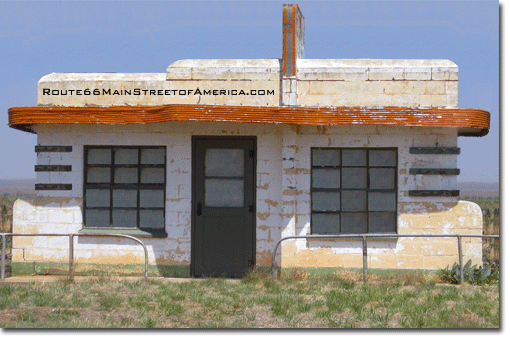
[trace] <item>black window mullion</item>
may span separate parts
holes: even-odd
[[[141,189],[163,191],[163,195],[166,195],[166,152],[165,152],[163,164],[142,164],[142,153],[143,149],[166,149],[166,147],[157,146],[147,147],[137,146],[133,147],[117,146],[84,146],[84,198],[85,196],[84,207],[85,211],[84,216],[84,222],[86,227],[86,210],[108,210],[109,222],[108,227],[113,227],[113,213],[114,209],[123,210],[136,210],[136,223],[137,229],[141,227],[141,219],[140,210],[156,210],[165,212],[165,204],[161,207],[148,207],[142,208],[140,199]],[[110,203],[109,207],[87,207],[86,193],[87,189],[95,189],[108,190]],[[114,207],[114,190],[136,190],[136,207]],[[136,149],[138,154],[137,164],[115,164],[115,150],[120,148]],[[162,168],[164,171],[164,183],[151,183],[141,184],[142,168]],[[98,167],[109,168],[110,174],[110,178],[109,182],[99,183],[88,183],[87,178],[89,168]],[[137,168],[137,183],[115,183],[115,170],[118,168]],[[110,160],[109,164],[89,164],[89,149],[106,149],[110,150]]]
[[[343,150],[352,148],[335,148],[340,150],[338,156],[340,156],[339,162],[339,166],[318,166],[313,161],[313,152],[316,149],[329,149],[327,148],[313,148],[311,154],[311,166],[312,170],[311,191],[312,202],[313,200],[313,194],[317,192],[338,192],[340,195],[340,211],[317,211],[311,210],[311,214],[339,214],[340,224],[339,232],[342,233],[342,214],[357,214],[364,213],[365,225],[364,233],[369,233],[370,229],[369,218],[370,213],[369,206],[369,193],[375,192],[390,193],[395,194],[395,209],[391,211],[395,216],[394,230],[396,231],[396,211],[398,203],[397,197],[398,191],[398,177],[397,173],[398,165],[398,148],[360,148],[365,150],[365,164],[362,166],[356,165],[347,167],[350,168],[361,168],[365,169],[366,180],[367,184],[365,188],[361,189],[355,188],[345,188],[342,181],[344,165],[342,160]],[[313,172],[317,169],[325,169],[323,168],[340,169],[340,189],[326,188],[313,188]],[[370,168],[392,168],[394,171],[394,175],[392,179],[394,180],[394,189],[372,189],[370,179]],[[365,195],[365,211],[359,212],[342,212],[342,197],[344,191],[363,191]],[[370,150],[390,150],[395,153],[396,161],[394,165],[387,166],[379,165],[371,166],[369,161],[370,157]],[[312,224],[312,233],[316,233],[313,230],[313,221]]]

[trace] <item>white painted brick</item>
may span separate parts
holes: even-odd
[[[407,80],[425,80],[427,81],[432,80],[431,68],[423,68],[418,67],[414,68],[405,68],[404,73],[404,79]]]
[[[384,81],[403,80],[404,78],[404,68],[369,68],[368,71],[368,80],[375,81],[373,80],[380,81]]]
[[[50,209],[48,212],[49,216],[48,217],[48,222],[51,223],[68,223],[66,224],[74,223],[74,215],[72,211],[73,210],[57,209]]]
[[[346,147],[367,146],[368,141],[375,146],[399,147],[399,170],[408,170],[415,165],[420,164],[425,167],[435,165],[434,160],[409,154],[410,142],[414,146],[434,146],[436,142],[448,143],[443,146],[452,146],[456,144],[457,137],[451,128],[405,128],[390,126],[334,126],[323,129],[311,126],[301,128],[296,135],[296,129],[288,126],[237,125],[226,123],[167,123],[158,126],[158,134],[149,134],[154,130],[152,126],[143,128],[135,126],[127,132],[120,127],[109,129],[102,129],[101,133],[90,132],[96,130],[87,126],[73,126],[51,136],[55,142],[67,138],[66,133],[71,132],[77,136],[73,141],[73,145],[80,149],[86,144],[114,141],[132,144],[132,140],[124,136],[117,138],[118,134],[133,135],[136,143],[166,145],[168,150],[168,177],[167,198],[182,198],[178,201],[167,202],[166,224],[170,239],[147,240],[153,248],[150,254],[154,257],[162,257],[178,249],[186,253],[175,256],[189,263],[190,251],[191,221],[191,133],[198,135],[207,135],[211,133],[219,135],[230,135],[231,131],[238,135],[256,135],[258,140],[257,163],[257,213],[270,213],[265,220],[257,219],[257,225],[268,225],[270,229],[257,231],[258,239],[269,237],[277,239],[283,234],[306,233],[309,229],[309,211],[310,207],[309,174],[297,171],[297,174],[284,174],[286,169],[310,170],[310,148],[320,146]],[[81,226],[79,202],[75,202],[77,206],[73,209],[71,223],[59,223],[51,231],[81,230]],[[404,191],[411,189],[416,182],[410,180],[411,175],[399,176],[399,201],[415,201],[415,198],[404,197]],[[439,155],[434,157],[439,168],[448,165],[456,166],[456,156]],[[456,178],[444,177],[428,182],[444,186],[455,186]],[[334,249],[338,252],[347,252],[352,249],[343,244],[335,244]],[[284,195],[289,186],[296,187],[296,195]],[[96,245],[99,251],[107,247],[118,248],[119,244]],[[68,177],[79,177],[80,171],[74,172],[74,161],[73,172],[67,173]],[[81,154],[73,159],[80,168],[82,161]],[[135,245],[121,244],[127,250],[136,250]],[[45,127],[44,132],[59,130],[53,127]],[[257,241],[257,249],[268,246]],[[266,199],[276,202],[276,206],[265,203]],[[83,246],[93,248],[93,242],[88,242]],[[295,159],[282,162],[282,158]],[[47,196],[51,196],[52,192],[44,192]],[[449,202],[451,198],[440,199]],[[19,216],[19,212],[15,210],[15,215]],[[171,238],[180,238],[178,242]]]
[[[431,71],[432,73],[432,80],[458,80],[458,68],[456,67],[432,67]]]
[[[166,79],[169,80],[176,80],[191,79],[191,68],[185,67],[168,67],[167,70]]]

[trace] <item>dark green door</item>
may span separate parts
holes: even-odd
[[[245,138],[193,137],[193,192],[192,201],[193,205],[192,230],[192,276],[215,276],[240,277],[247,273],[255,263],[255,150],[256,138]]]

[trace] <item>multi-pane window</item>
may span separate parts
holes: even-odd
[[[166,165],[166,147],[122,147],[88,146],[85,148],[84,193],[84,223],[87,228],[103,228],[130,229],[137,228],[152,233],[164,233]]]
[[[397,181],[397,148],[313,148],[312,153],[312,172],[311,185],[312,213],[311,217],[312,233],[316,234],[355,233],[396,233]]]

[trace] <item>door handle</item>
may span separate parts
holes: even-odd
[[[197,205],[197,216],[201,216],[202,214],[202,203],[199,202]]]

